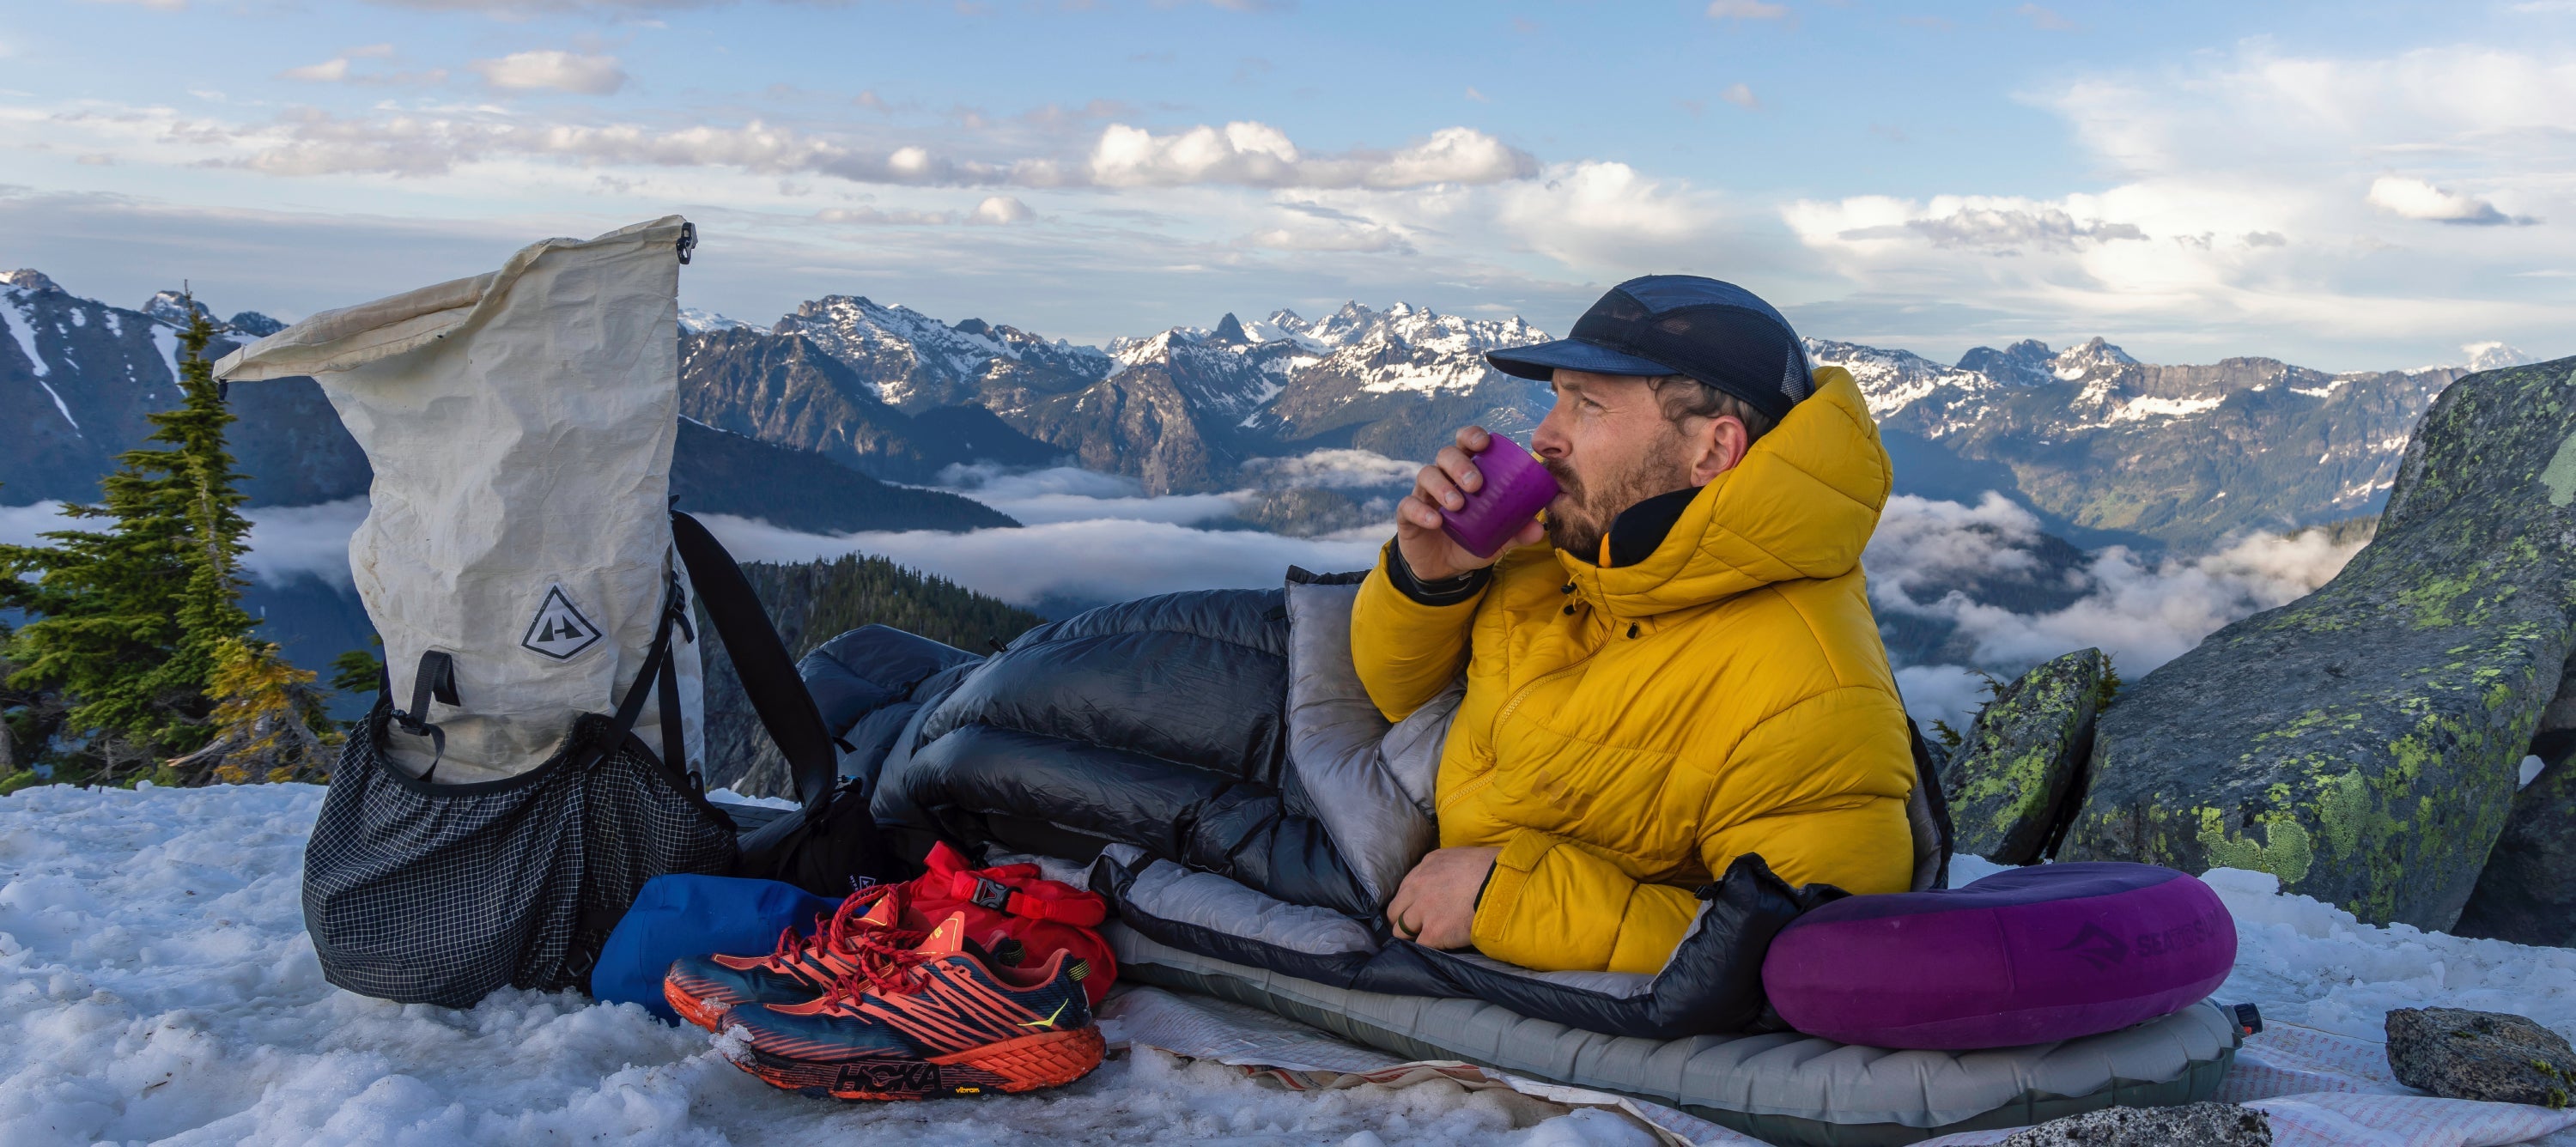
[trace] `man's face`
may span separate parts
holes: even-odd
[[[1603,536],[1619,513],[1648,498],[1701,484],[1694,481],[1692,444],[1680,427],[1664,415],[1654,388],[1643,378],[1595,374],[1559,369],[1552,376],[1556,403],[1532,436],[1532,445],[1561,486],[1561,494],[1547,506],[1546,531],[1557,547],[1588,558],[1597,556]]]

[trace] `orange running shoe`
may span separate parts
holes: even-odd
[[[810,937],[791,927],[783,931],[773,952],[758,956],[715,954],[677,959],[665,974],[664,998],[683,1019],[711,1031],[722,1031],[728,1014],[747,1004],[809,1003],[870,961],[882,961],[875,947],[858,944],[856,937],[883,933],[888,947],[906,949],[918,944],[926,933],[898,931],[904,900],[903,884],[880,884],[850,894],[830,918],[819,918]]]
[[[883,933],[860,933],[856,941],[879,957],[812,1002],[739,1008],[728,1019],[749,1035],[736,1064],[774,1086],[812,1096],[852,1100],[900,1100],[994,1092],[1021,1092],[1071,1083],[1099,1065],[1106,1049],[1081,983],[1091,973],[1087,961],[1059,950],[1042,968],[1020,969],[992,965],[966,944],[964,912],[943,919],[915,949],[894,948]]]

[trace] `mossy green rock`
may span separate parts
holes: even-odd
[[[1939,775],[1952,813],[1955,850],[2005,864],[2029,864],[2038,861],[2060,823],[2069,798],[2081,799],[2075,785],[2090,755],[2100,687],[2109,663],[2100,650],[2087,648],[2051,660],[1999,690],[1977,718]]]
[[[2099,722],[2089,791],[2060,858],[2140,860],[2196,872],[2219,866],[2272,871],[2287,890],[2340,905],[2365,920],[2447,930],[2461,913],[2514,800],[2520,762],[2567,663],[2576,617],[2576,358],[2466,377],[2440,396],[2411,439],[2377,536],[2334,580],[2306,598],[2230,625],[2138,682]]]
[[[2576,761],[2561,755],[2515,797],[2506,825],[2490,855],[2469,901],[2453,929],[2456,934],[2542,946],[2576,947]]]

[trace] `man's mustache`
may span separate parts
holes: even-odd
[[[1582,501],[1582,483],[1568,464],[1558,459],[1542,459],[1542,464],[1560,486],[1561,496],[1569,497],[1578,503]]]

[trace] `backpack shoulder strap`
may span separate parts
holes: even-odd
[[[809,810],[818,809],[829,798],[837,782],[838,760],[818,710],[774,628],[736,562],[707,529],[687,513],[672,512],[673,538],[695,591],[760,720],[789,765],[801,800]]]

